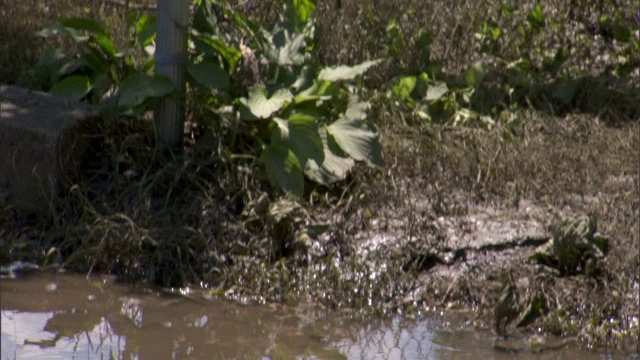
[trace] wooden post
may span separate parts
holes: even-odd
[[[185,70],[187,58],[187,37],[189,8],[190,0],[157,0],[157,15],[156,26],[157,32],[155,58],[155,74],[169,78],[174,83],[176,90],[174,96],[165,97],[159,100],[154,111],[154,121],[160,140],[173,147],[181,147],[184,133],[184,124],[185,110],[184,106],[185,96]]]

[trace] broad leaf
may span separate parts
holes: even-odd
[[[298,158],[302,168],[305,168],[309,159],[312,159],[318,163],[322,163],[324,157],[323,144],[318,133],[318,127],[314,118],[311,116],[299,114],[295,114],[290,117],[288,121],[280,118],[273,118],[278,126],[273,131],[272,142],[281,142],[290,148]]]
[[[229,69],[235,69],[242,56],[240,50],[232,46],[227,45],[225,41],[216,36],[202,35],[192,32],[192,38],[198,51],[202,51],[205,56],[217,55],[221,55],[229,65]]]
[[[268,178],[272,185],[292,194],[302,197],[304,189],[304,179],[301,167],[299,161],[295,155],[286,145],[279,143],[270,143],[263,151],[260,158],[264,165]]]
[[[75,76],[71,76],[64,79],[59,82],[52,87],[49,92],[54,95],[64,97],[71,100],[80,100],[87,94],[90,89],[90,84],[89,79],[85,76],[81,76],[77,75]]]
[[[446,83],[444,82],[439,82],[434,85],[430,86],[427,90],[426,99],[428,101],[438,100],[447,93],[449,89],[448,88]]]
[[[287,16],[288,20],[296,29],[300,30],[304,28],[306,24],[308,19],[311,15],[315,9],[315,1],[307,0],[293,0],[291,5],[287,7]]]
[[[217,32],[218,20],[216,12],[218,12],[217,8],[221,6],[220,5],[211,1],[200,1],[196,9],[193,19],[192,25],[193,29],[199,32],[199,33],[214,34]]]
[[[87,51],[84,52],[80,57],[80,59],[84,65],[92,69],[94,74],[105,73],[109,73],[112,67],[111,61],[105,57],[103,51],[98,48],[99,47],[89,45],[85,47]]]
[[[91,33],[96,36],[108,36],[108,34],[102,26],[97,22],[91,19],[85,18],[63,18],[59,20],[60,24],[66,28],[71,29],[87,31]]]
[[[374,60],[370,61],[367,61],[355,66],[347,66],[327,67],[320,71],[318,78],[319,79],[330,81],[351,80],[361,75],[373,66],[381,62],[381,60]]]
[[[321,102],[327,101],[332,99],[332,97],[327,95],[327,96],[314,95],[302,96],[299,95],[294,98],[294,103],[298,105],[303,104],[309,102],[314,102],[319,105],[323,103]]]
[[[294,98],[287,88],[278,90],[269,98],[266,97],[267,93],[266,88],[259,86],[252,88],[249,94],[248,100],[242,99],[242,101],[254,115],[260,118],[269,118],[276,112],[281,109],[285,102],[290,101]]]
[[[149,98],[164,96],[174,90],[174,84],[168,79],[161,77],[155,77],[140,73],[134,73],[128,77],[120,84],[119,91],[118,107],[131,108],[139,105]]]
[[[195,82],[204,86],[215,89],[227,89],[230,84],[230,78],[227,72],[218,65],[212,62],[205,62],[207,61],[196,64],[187,64],[187,70]]]
[[[305,174],[308,178],[317,183],[327,185],[345,179],[348,173],[355,164],[354,160],[346,156],[337,144],[332,136],[327,133],[326,128],[321,128],[318,132],[323,144],[324,158],[321,164],[312,159],[309,160],[305,169]]]
[[[304,33],[294,32],[293,33],[286,29],[279,29],[271,33],[263,29],[264,38],[269,42],[263,47],[264,54],[269,60],[282,66],[297,65],[301,65],[305,62],[304,50],[306,46],[306,39],[308,34]]]
[[[416,76],[406,76],[399,79],[396,84],[392,88],[392,93],[398,98],[403,100],[409,98],[414,89],[416,85],[417,80]]]
[[[137,40],[140,45],[144,47],[148,46],[152,43],[156,36],[156,26],[155,19],[147,15],[142,15],[135,24]]]
[[[238,110],[237,115],[237,119],[243,121],[255,121],[260,120],[249,108],[246,103],[246,99],[242,98],[240,99],[239,100],[239,105],[236,101],[237,108]]]
[[[304,65],[300,71],[297,75],[297,77],[289,87],[293,90],[297,92],[304,88],[312,86],[315,78],[315,71],[312,66],[308,65]]]
[[[354,159],[367,162],[370,166],[383,166],[383,161],[381,151],[381,146],[379,142],[378,135],[370,124],[364,121],[343,116],[338,120],[326,128],[327,132],[334,137],[336,142],[344,152]]]
[[[339,93],[340,89],[335,86],[332,82],[328,81],[320,81],[314,80],[312,85],[304,90],[298,93],[295,98],[295,102],[302,102],[311,99],[315,100],[320,98],[325,95],[335,95]]]
[[[89,35],[84,31],[72,28],[63,28],[63,31],[70,35],[77,43],[82,43],[86,42],[91,39],[91,36]]]
[[[100,102],[106,97],[111,96],[114,90],[115,86],[112,81],[107,74],[103,73],[97,75],[92,81],[92,100],[96,102]]]
[[[345,114],[344,114],[347,118],[357,120],[365,120],[367,116],[367,112],[371,105],[367,102],[361,102],[357,96],[351,95],[349,98],[349,102]]]
[[[284,117],[289,117],[300,114],[314,118],[316,123],[325,119],[332,119],[334,116],[331,111],[331,107],[324,102],[331,100],[331,96],[323,96],[315,99],[311,98],[307,98],[303,99],[299,102],[294,102],[286,106],[284,110],[280,112],[280,115]]]
[[[94,39],[94,40],[97,45],[107,54],[111,57],[115,56],[117,49],[115,45],[107,36],[99,36]]]

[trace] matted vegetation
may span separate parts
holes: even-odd
[[[520,298],[530,298],[544,314],[528,329],[566,336],[580,336],[586,344],[630,348],[639,347],[640,226],[640,55],[640,6],[633,1],[559,1],[494,4],[488,1],[390,1],[320,2],[311,15],[313,2],[297,2],[304,11],[281,17],[282,2],[249,1],[241,5],[193,7],[194,28],[185,148],[178,152],[159,146],[146,113],[153,98],[166,92],[145,93],[143,101],[116,103],[105,101],[114,91],[126,94],[128,77],[156,86],[146,46],[151,45],[152,7],[126,13],[120,2],[42,1],[37,7],[11,2],[0,7],[2,48],[0,54],[0,81],[75,96],[98,105],[104,111],[86,131],[95,139],[95,156],[85,164],[83,176],[66,186],[44,215],[24,215],[8,207],[0,208],[1,261],[24,260],[83,271],[111,272],[131,281],[143,281],[166,288],[188,286],[203,288],[202,296],[220,295],[240,301],[260,302],[310,300],[328,308],[346,308],[366,312],[402,311],[408,314],[435,305],[474,307],[485,326],[492,321],[489,309],[497,302],[495,279],[506,270],[534,284]],[[610,239],[608,255],[592,270],[568,276],[543,269],[526,254],[504,252],[453,283],[407,263],[411,250],[403,242],[392,251],[365,251],[356,237],[400,220],[398,238],[438,236],[430,224],[435,218],[466,214],[472,206],[517,207],[524,200],[563,214],[594,214],[600,231]],[[72,49],[58,61],[76,60],[88,51],[85,43],[55,36],[44,39],[31,35],[62,17],[100,18],[117,50],[131,47],[133,52],[107,58],[109,81],[98,81],[102,72],[78,66],[67,74],[39,59],[47,47]],[[323,152],[341,159],[341,167],[322,172]],[[349,136],[367,140],[357,151],[347,145]],[[80,91],[64,82],[71,75],[82,80]],[[261,71],[257,77],[246,49],[254,56]],[[77,21],[62,24],[77,31]],[[417,211],[416,199],[428,199]],[[342,142],[331,143],[348,129]],[[378,136],[386,165],[382,166]]]

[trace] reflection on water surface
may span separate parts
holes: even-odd
[[[1,283],[1,359],[45,358],[50,359],[184,359],[449,359],[453,358],[512,359],[515,354],[498,351],[492,347],[492,335],[484,331],[474,331],[459,320],[454,325],[442,316],[414,321],[398,318],[376,319],[365,322],[354,320],[344,315],[315,313],[303,306],[295,307],[243,306],[220,300],[202,302],[176,297],[161,296],[148,290],[141,290],[116,284],[110,277],[93,277],[89,279],[75,275],[39,275],[17,280],[3,279]],[[517,353],[517,359],[608,358],[612,357],[565,346],[562,350],[545,353],[543,357],[524,351]]]

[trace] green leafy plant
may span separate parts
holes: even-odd
[[[256,155],[264,165],[268,179],[277,188],[298,196],[304,194],[304,178],[324,186],[344,179],[358,160],[373,166],[381,166],[383,162],[377,132],[366,119],[368,103],[361,100],[357,88],[350,83],[379,62],[368,61],[358,65],[320,68],[313,60],[314,21],[311,15],[315,8],[315,1],[299,0],[286,7],[278,22],[271,26],[254,23],[240,13],[216,2],[197,1],[193,23],[189,31],[190,58],[187,67],[188,79],[192,89],[198,89],[205,95],[198,99],[210,110],[221,124],[244,136],[243,155]],[[153,18],[144,15],[138,18],[129,17],[133,35],[126,50],[118,51],[108,32],[95,20],[78,18],[60,19],[60,25],[43,30],[40,34],[46,37],[62,34],[69,36],[78,44],[80,51],[75,54],[65,54],[59,51],[44,59],[38,70],[46,70],[48,82],[44,85],[51,93],[76,100],[85,99],[100,106],[103,111],[113,116],[124,114],[136,116],[147,110],[151,99],[170,94],[174,89],[169,80],[151,75],[153,68],[155,25]]]
[[[606,12],[600,6],[597,24],[583,15],[576,15],[570,18],[537,4],[527,13],[516,7],[508,5],[501,5],[500,10],[483,24],[482,28],[475,35],[480,52],[493,63],[492,70],[504,84],[505,97],[540,106],[551,107],[555,110],[571,108],[578,98],[584,85],[585,74],[599,73],[607,77],[611,75],[624,79],[637,72],[640,65],[636,55],[639,49],[640,32],[634,30],[623,5],[611,2],[611,9]],[[598,48],[602,58],[611,59],[605,69],[594,66],[594,59],[599,58],[592,53]],[[586,52],[581,64],[578,60],[581,52]],[[625,88],[618,83],[618,87]]]
[[[419,29],[414,33],[408,35],[400,20],[393,18],[388,22],[386,29],[387,40],[386,49],[389,56],[395,59],[404,52],[413,52],[418,54],[407,63],[401,63],[399,68],[407,70],[410,75],[404,74],[396,77],[390,82],[388,90],[382,97],[381,102],[391,100],[395,103],[407,108],[416,120],[443,124],[480,126],[491,127],[495,122],[491,117],[473,110],[472,99],[479,88],[487,71],[484,61],[478,61],[468,66],[467,70],[461,76],[457,77],[443,74],[442,65],[430,59],[430,46],[433,41],[432,35],[427,31]],[[494,39],[500,36],[499,29],[495,29]],[[413,11],[409,9],[406,14],[410,15]]]
[[[415,76],[401,76],[394,80],[391,85],[388,97],[401,101],[413,111],[413,115],[422,120],[437,123],[449,123],[453,125],[469,125],[481,123],[488,127],[494,123],[491,117],[482,115],[471,109],[472,98],[479,87],[486,72],[485,65],[481,62],[477,62],[468,67],[460,81],[451,81],[435,80],[425,72]]]
[[[595,216],[591,215],[585,215],[574,218],[564,219],[552,228],[553,235],[551,240],[533,255],[532,259],[537,262],[558,269],[561,275],[572,275],[578,273],[592,273],[595,269],[596,261],[605,257],[608,252],[609,245],[607,239],[597,232],[597,222]]]
[[[153,64],[155,25],[153,18],[144,15],[137,18],[129,17],[129,27],[134,29],[135,36],[130,40],[130,46],[123,50],[118,50],[106,29],[95,20],[83,18],[64,18],[59,20],[59,25],[41,30],[38,35],[46,38],[61,35],[68,36],[78,45],[79,51],[75,53],[65,53],[59,50],[52,50],[42,58],[37,68],[31,72],[32,79],[41,87],[53,94],[75,100],[86,99],[92,103],[100,105],[101,112],[114,116],[121,114],[138,115],[147,107],[149,99],[167,95],[173,91],[173,84],[167,79],[151,75]]]
[[[211,15],[203,16],[200,25],[194,26],[195,44],[202,60],[189,66],[193,76],[197,69],[207,67],[208,74],[220,74],[215,77],[191,76],[194,83],[211,91],[212,112],[236,129],[245,129],[245,134],[257,141],[259,157],[264,166],[267,177],[273,186],[296,196],[303,196],[305,178],[319,184],[327,185],[344,179],[358,160],[373,166],[383,165],[377,131],[366,120],[367,102],[361,100],[356,88],[348,86],[349,82],[360,76],[379,61],[370,61],[354,66],[343,66],[320,68],[312,61],[314,23],[310,16],[315,6],[313,1],[295,1],[291,7],[286,7],[278,23],[269,28],[256,26],[240,15],[226,11],[236,24],[240,34],[256,36],[248,45],[240,44],[240,52],[230,46],[223,37],[209,26],[216,20]],[[247,93],[234,98],[233,89],[239,86]],[[227,80],[231,80],[230,93],[221,94],[220,89],[226,89]],[[222,72],[223,67],[231,73],[229,79]],[[246,81],[248,71],[251,81]],[[202,10],[202,14],[213,12]]]

